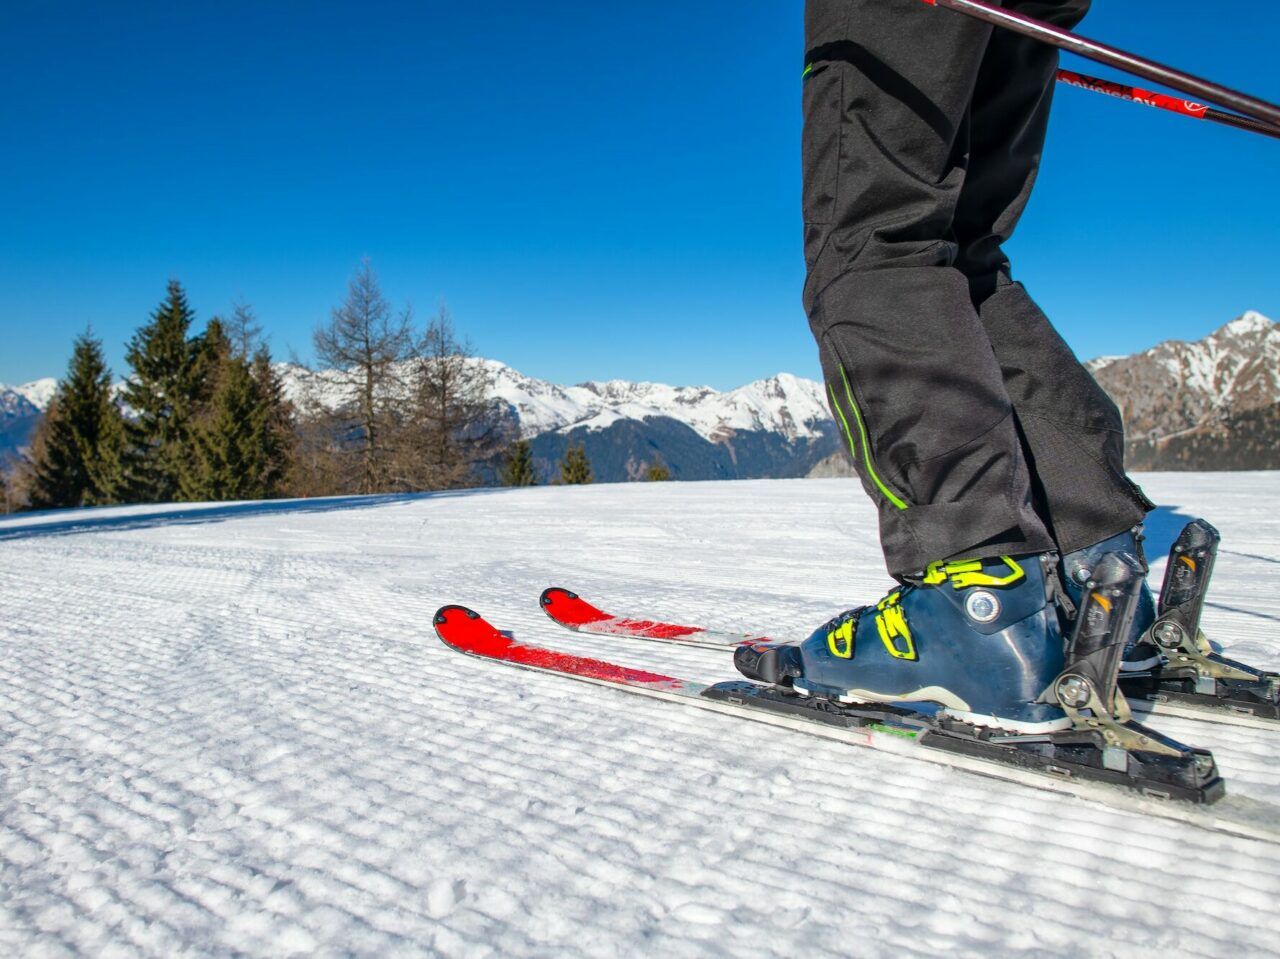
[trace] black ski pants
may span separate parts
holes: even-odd
[[[915,0],[807,0],[803,151],[806,282],[803,300],[820,353],[829,401],[866,491],[878,504],[881,539],[890,573],[903,578],[938,560],[967,556],[1068,551],[1092,544],[1139,523],[1151,505],[1123,470],[1123,429],[1118,411],[1011,273],[1002,245],[1011,235],[1031,192],[1045,135],[1058,59],[1055,49]],[[1004,6],[1070,27],[1085,14],[1089,0],[1009,0]]]

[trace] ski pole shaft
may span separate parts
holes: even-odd
[[[1280,106],[1114,47],[1081,36],[1048,23],[977,0],[922,0],[931,5],[948,9],[1043,42],[1156,83],[1164,85],[1204,101],[1210,102],[1272,125],[1280,126]]]
[[[1061,68],[1057,73],[1058,82],[1194,118],[1210,121],[1280,139],[1280,127],[1244,116],[1220,110],[1188,100],[1067,70]]]

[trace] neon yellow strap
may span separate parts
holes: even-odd
[[[1000,556],[1001,560],[1011,572],[1002,577],[982,572],[982,560],[963,560],[948,562],[935,562],[928,567],[923,581],[924,585],[939,585],[950,580],[955,590],[978,586],[1004,587],[1018,582],[1025,577],[1025,571],[1013,560],[1007,556]]]
[[[854,631],[856,619],[845,620],[839,627],[828,633],[828,645],[833,656],[843,659],[851,659],[854,651]]]
[[[878,633],[887,650],[892,657],[915,662],[918,658],[913,639],[902,608],[896,601],[897,595],[891,597],[896,602],[890,603],[886,600],[880,604],[881,611],[876,620]],[[900,649],[895,642],[901,639],[905,645]]]

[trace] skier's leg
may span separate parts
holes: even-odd
[[[1140,523],[1152,505],[1125,473],[1123,465],[1123,426],[1116,406],[1082,365],[1020,283],[1013,281],[1002,245],[1012,234],[1030,194],[1037,172],[1049,115],[1058,61],[1058,50],[1010,32],[994,31],[978,74],[971,117],[970,165],[956,210],[955,231],[960,248],[957,265],[969,279],[972,295],[994,352],[1025,443],[1038,508],[1063,553],[1094,545]],[[1072,28],[1087,11],[1090,0],[1016,0],[1006,5],[1031,16]]]
[[[807,65],[804,86],[805,307],[819,348],[831,405],[865,487],[879,508],[881,539],[890,573],[905,577],[936,561],[967,555],[1027,554],[1053,549],[1052,539],[1032,506],[1029,474],[999,365],[970,298],[968,280],[954,265],[953,218],[965,178],[969,105],[991,31],[990,26],[899,0],[809,0],[806,6]]]

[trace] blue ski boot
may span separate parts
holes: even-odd
[[[830,621],[800,645],[761,644],[737,649],[734,663],[745,676],[841,704],[870,703],[936,704],[948,716],[976,725],[993,726],[1023,733],[1043,733],[1070,728],[1072,722],[1048,690],[1064,669],[1064,640],[1055,603],[1051,602],[1056,555],[1046,554],[933,563],[918,579],[892,591],[876,605],[854,609]]]
[[[1134,721],[1118,684],[1121,658],[1137,607],[1145,567],[1130,553],[1113,552],[1100,559],[1085,586],[1068,636],[1063,634],[1058,607],[1063,603],[1053,554],[937,563],[873,607],[862,607],[839,616],[800,644],[754,643],[735,649],[735,664],[753,683],[724,683],[710,688],[702,695],[821,723],[901,732],[925,747],[1046,772],[1058,777],[1097,780],[1136,789],[1148,795],[1211,803],[1224,794],[1212,754],[1177,742]]]

